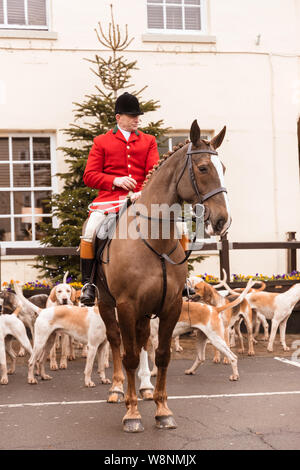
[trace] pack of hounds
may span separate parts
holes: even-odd
[[[75,349],[81,349],[81,355],[86,358],[84,373],[84,382],[86,387],[95,387],[91,377],[96,355],[97,355],[99,382],[105,384],[111,384],[110,380],[106,377],[106,370],[109,366],[109,344],[107,340],[105,326],[97,306],[87,307],[80,305],[80,291],[77,291],[66,282],[67,272],[62,282],[52,289],[49,296],[43,294],[25,298],[19,284],[14,285],[15,292],[4,291],[0,293],[1,314],[0,319],[0,365],[1,369],[0,384],[4,385],[8,383],[8,376],[16,371],[17,356],[29,355],[27,380],[29,384],[37,384],[39,376],[43,381],[53,378],[46,372],[47,360],[50,360],[49,370],[66,369],[69,360],[75,360]],[[184,374],[195,374],[196,370],[205,360],[206,345],[209,341],[215,350],[213,362],[221,362],[221,354],[224,355],[224,363],[230,364],[232,369],[230,380],[239,380],[238,357],[231,349],[235,344],[236,337],[241,342],[237,353],[244,353],[244,343],[240,323],[245,322],[248,342],[248,355],[253,356],[257,336],[262,325],[264,333],[263,340],[268,341],[267,350],[272,352],[278,326],[280,331],[280,342],[284,351],[290,350],[286,344],[286,325],[295,305],[300,299],[300,283],[296,283],[284,293],[265,292],[265,283],[260,281],[261,287],[254,289],[255,281],[250,279],[245,289],[232,290],[227,284],[225,271],[224,277],[218,285],[213,287],[197,276],[188,278],[187,283],[196,292],[188,298],[184,297],[180,316],[173,333],[174,342],[176,351],[182,351],[179,341],[180,335],[192,332],[196,335],[196,352],[194,362]],[[147,351],[141,350],[139,376],[144,383],[140,388],[153,388],[149,378],[156,375],[155,352],[158,342],[159,317],[150,321],[151,329]],[[61,350],[59,366],[57,362],[57,352],[59,345]],[[20,344],[18,353],[14,350],[15,339]],[[148,356],[154,365],[150,373]],[[10,359],[10,369],[7,368],[7,355]],[[269,335],[268,319],[271,323],[271,331]]]

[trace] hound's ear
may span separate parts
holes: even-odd
[[[50,292],[49,298],[52,302],[56,302],[57,301],[56,290],[56,285]]]
[[[192,143],[196,146],[198,141],[200,138],[200,136],[201,132],[196,119],[195,119],[192,124],[190,130],[190,139]]]
[[[77,299],[76,292],[76,291],[72,286],[71,289],[71,298],[70,298],[73,303],[75,303]]]
[[[18,306],[13,313],[14,314],[18,317],[19,314],[21,310],[21,307]]]
[[[213,138],[210,142],[210,143],[214,149],[216,149],[222,144],[226,131],[226,126],[224,126],[222,130],[221,130],[219,134],[214,137]]]

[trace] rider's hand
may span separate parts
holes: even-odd
[[[113,185],[118,186],[116,187],[121,187],[122,189],[130,191],[130,190],[134,190],[137,184],[136,180],[131,177],[127,176],[123,176],[125,177],[116,177],[113,181]]]
[[[141,191],[134,193],[130,196],[131,201],[134,203],[141,195]]]

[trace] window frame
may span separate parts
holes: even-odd
[[[148,28],[148,16],[147,5],[156,6],[162,5],[157,3],[153,3],[151,1],[146,0],[146,4],[147,32],[153,34],[153,33],[164,34],[194,35],[202,35],[207,34],[207,9],[206,0],[200,0],[200,5],[185,5],[183,0],[181,6],[183,14],[182,19],[183,17],[183,27],[184,25],[184,11],[185,7],[189,7],[200,8],[200,15],[201,29],[197,30],[191,30],[183,28],[181,29],[171,29],[166,27],[166,7],[169,0],[161,0],[163,3],[163,16],[164,28]],[[168,4],[168,6],[179,6],[179,4]]]
[[[26,24],[26,21],[28,24],[28,0],[24,0],[25,24],[24,25],[16,24],[11,24],[7,22],[7,0],[3,0],[3,15],[4,23],[0,23],[0,31],[3,30],[9,30],[13,29],[22,30],[39,30],[48,31],[50,30],[49,26],[50,10],[49,0],[44,0],[45,2],[46,18],[46,25],[32,25]]]
[[[8,138],[9,152],[9,160],[1,160],[0,165],[0,170],[2,164],[9,164],[10,173],[9,171],[10,184],[6,187],[0,187],[0,192],[9,192],[11,210],[9,214],[0,214],[0,220],[10,218],[11,234],[11,238],[15,238],[15,230],[14,219],[22,217],[22,214],[14,214],[14,192],[25,191],[31,193],[31,207],[34,207],[34,191],[48,191],[52,193],[52,195],[58,193],[58,182],[56,162],[56,135],[53,133],[47,132],[42,132],[26,133],[21,132],[17,133],[12,133],[0,134],[0,138]],[[21,164],[28,163],[30,166],[30,176],[33,172],[33,165],[35,164],[50,163],[50,170],[51,186],[13,186],[13,177],[12,168],[13,164]],[[12,138],[29,138],[29,142],[30,156],[29,160],[18,161],[13,160],[12,149]],[[33,160],[33,138],[50,138],[50,160]],[[32,218],[32,236],[33,240],[20,240],[0,241],[0,245],[4,247],[37,247],[41,246],[40,241],[35,239],[35,219],[41,215],[37,215],[33,214],[27,216]],[[52,217],[53,227],[56,222],[55,217],[50,213],[43,213],[41,217]]]

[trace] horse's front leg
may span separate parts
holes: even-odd
[[[107,338],[110,344],[112,353],[113,367],[112,385],[109,391],[109,395],[107,401],[110,403],[118,403],[124,401],[124,393],[123,384],[125,379],[124,374],[122,368],[122,361],[120,351],[120,347],[121,343],[119,327],[117,321],[114,307],[109,306],[101,302],[100,301],[99,306],[100,314],[106,326]]]
[[[117,305],[118,317],[121,331],[124,350],[123,361],[127,376],[127,391],[125,397],[125,403],[127,408],[127,412],[123,419],[123,430],[130,433],[137,432],[141,432],[144,430],[141,419],[141,416],[138,410],[138,400],[136,392],[135,378],[136,370],[139,364],[141,348],[137,344],[136,330],[135,311],[128,303]]]
[[[181,309],[181,302],[178,302],[166,311],[162,312],[160,316],[159,331],[158,333],[159,337],[158,347],[155,354],[155,363],[158,369],[157,374],[156,384],[154,392],[154,400],[157,406],[156,415],[155,414],[156,425],[158,428],[171,429],[177,427],[172,411],[168,408],[167,401],[166,383],[167,371],[170,359],[170,353],[172,334],[179,317]]]

